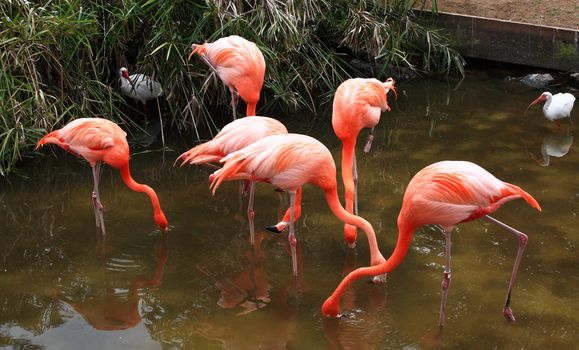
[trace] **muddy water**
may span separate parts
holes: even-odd
[[[563,120],[561,131],[543,118],[539,108],[523,116],[524,109],[540,92],[503,82],[502,78],[509,72],[474,70],[461,83],[425,79],[400,85],[398,100],[392,102],[392,112],[383,114],[370,155],[359,155],[360,213],[373,224],[384,256],[391,252],[397,239],[396,220],[405,187],[415,172],[433,162],[450,158],[475,161],[501,179],[522,186],[543,205],[541,214],[519,200],[506,204],[494,216],[530,235],[511,303],[517,320],[513,325],[503,319],[502,306],[517,247],[517,239],[484,221],[462,224],[453,236],[453,279],[448,298],[446,328],[440,334],[437,325],[444,256],[444,236],[438,227],[425,227],[418,231],[404,263],[389,275],[387,285],[377,286],[357,281],[342,300],[343,318],[322,319],[319,307],[347,271],[369,263],[368,245],[362,235],[354,252],[342,240],[342,225],[330,212],[319,189],[307,185],[304,190],[303,218],[297,225],[300,277],[293,279],[287,239],[260,229],[277,221],[288,200],[267,184],[257,185],[256,206],[257,247],[249,246],[246,213],[246,198],[240,196],[238,183],[225,183],[214,198],[209,193],[207,179],[210,168],[172,168],[172,161],[193,141],[173,141],[174,152],[151,152],[133,154],[131,161],[134,178],[155,188],[172,227],[166,238],[155,228],[148,198],[125,188],[117,172],[106,167],[102,177],[101,193],[108,233],[105,240],[97,234],[90,195],[92,183],[90,167],[59,149],[47,150],[23,170],[27,178],[13,177],[1,184],[0,210],[0,345],[26,348],[91,349],[152,349],[161,348],[224,349],[289,348],[295,349],[458,348],[570,348],[577,345],[579,318],[579,265],[577,257],[579,196],[578,153],[572,142],[577,125]],[[328,146],[339,163],[341,146],[331,130],[330,111],[322,108],[316,115],[275,112],[291,131],[311,134]]]

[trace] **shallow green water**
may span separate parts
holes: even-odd
[[[47,150],[24,170],[30,179],[12,178],[1,185],[0,345],[28,348],[89,349],[142,349],[167,348],[252,349],[499,348],[573,348],[579,340],[579,266],[577,257],[579,196],[578,157],[571,140],[577,126],[565,120],[559,132],[536,110],[523,117],[523,110],[540,92],[506,83],[501,79],[510,72],[474,70],[462,83],[424,80],[399,85],[399,99],[391,102],[392,112],[383,114],[370,155],[359,155],[360,214],[373,223],[383,255],[389,255],[397,241],[396,219],[406,184],[417,171],[433,162],[450,158],[475,161],[501,179],[522,186],[542,204],[542,214],[520,201],[509,202],[494,216],[530,235],[511,304],[518,320],[511,325],[502,318],[502,307],[517,246],[516,238],[483,221],[462,224],[453,236],[453,281],[448,295],[446,328],[440,335],[437,325],[444,255],[444,236],[436,226],[419,229],[404,263],[389,276],[387,284],[379,286],[357,281],[341,302],[344,315],[341,319],[322,319],[320,305],[336,286],[346,271],[369,263],[368,244],[362,234],[354,252],[347,248],[342,238],[342,224],[329,212],[321,190],[307,185],[304,190],[303,219],[297,224],[300,276],[293,279],[287,238],[258,229],[275,223],[288,201],[268,184],[257,185],[256,206],[257,248],[250,248],[245,213],[246,199],[240,196],[238,183],[225,183],[214,198],[210,195],[207,179],[210,168],[172,168],[172,162],[186,146],[175,141],[164,163],[160,152],[134,154],[131,160],[134,178],[155,187],[171,226],[166,242],[155,227],[148,198],[126,188],[117,172],[107,167],[103,173],[101,191],[108,234],[105,242],[96,233],[91,199],[92,180],[89,166],[59,149]],[[331,128],[328,109],[313,117],[295,113],[274,113],[294,132],[308,133],[328,145],[339,164],[341,147]],[[571,145],[565,157],[551,157],[547,167],[542,155],[545,144]],[[363,132],[358,142],[362,143],[368,131]]]

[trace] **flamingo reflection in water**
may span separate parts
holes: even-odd
[[[215,285],[220,291],[221,295],[217,305],[228,310],[238,307],[244,309],[237,313],[237,317],[229,317],[225,323],[221,313],[217,313],[202,321],[196,323],[194,329],[196,333],[207,339],[219,342],[224,349],[284,349],[291,348],[297,337],[296,326],[296,318],[298,311],[298,306],[290,302],[294,293],[302,293],[303,289],[301,256],[302,256],[301,242],[297,242],[298,269],[299,273],[297,277],[289,276],[286,284],[275,288],[276,292],[271,292],[270,278],[265,271],[261,261],[273,261],[264,257],[260,246],[272,237],[263,231],[257,231],[256,236],[256,243],[253,249],[245,253],[250,261],[248,268],[230,277],[226,276],[213,277],[202,266],[201,271],[216,280]],[[285,240],[276,240],[289,252],[290,248],[289,243]],[[263,332],[255,332],[256,328],[268,330]],[[251,312],[251,322],[246,318]]]
[[[127,298],[123,295],[116,294],[113,288],[106,287],[103,296],[86,301],[74,302],[62,295],[60,291],[55,290],[53,297],[71,306],[89,324],[95,329],[108,331],[123,330],[132,328],[139,324],[141,320],[141,316],[139,312],[139,289],[144,288],[155,288],[161,285],[168,256],[167,240],[168,234],[163,234],[160,244],[156,252],[156,268],[154,276],[151,279],[144,276],[138,276],[131,281]]]
[[[261,255],[261,245],[266,235],[262,230],[255,233],[255,244],[243,254],[248,263],[243,270],[238,272],[234,275],[217,275],[211,272],[204,266],[198,266],[198,270],[207,276],[215,280],[215,286],[220,290],[220,298],[217,304],[221,307],[227,309],[235,308],[239,306],[244,310],[238,313],[238,315],[247,314],[264,307],[270,302],[270,291],[271,287],[269,280],[262,263],[264,259]]]

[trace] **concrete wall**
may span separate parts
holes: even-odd
[[[554,69],[564,71],[579,72],[579,31],[575,30],[541,26],[530,24],[440,12],[436,16],[425,12],[420,15],[435,21],[437,27],[445,28],[450,35],[454,45],[463,56]]]

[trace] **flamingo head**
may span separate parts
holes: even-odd
[[[340,309],[339,300],[334,300],[336,299],[331,296],[323,303],[322,308],[322,315],[326,317],[339,317],[340,315]]]
[[[532,106],[550,99],[552,96],[553,95],[549,92],[543,92],[540,96],[531,103],[527,108],[528,111]]]
[[[349,248],[355,248],[356,246],[357,230],[356,226],[351,225],[347,224],[344,224],[344,238]]]
[[[168,230],[168,222],[163,212],[159,210],[159,212],[155,213],[154,216],[154,220],[158,226],[163,232],[167,232]]]
[[[128,72],[127,68],[123,67],[121,69],[120,67],[119,74],[120,76],[130,81],[131,80]]]
[[[192,50],[189,56],[188,55],[188,60],[190,60],[192,56],[198,53],[199,54],[205,54],[206,50],[206,45],[204,44],[198,45],[200,44],[192,44],[191,46]]]

